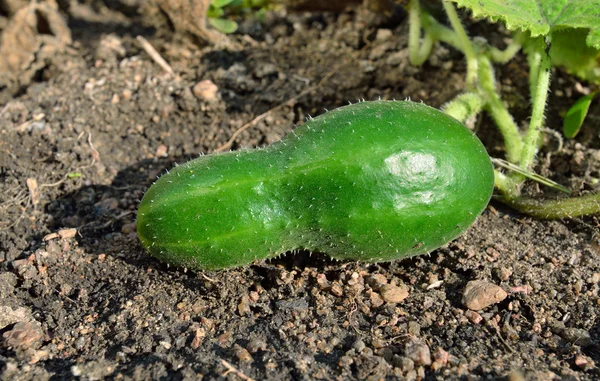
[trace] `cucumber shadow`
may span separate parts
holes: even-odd
[[[48,224],[48,230],[54,232],[67,228],[77,228],[76,238],[79,247],[87,253],[98,255],[103,254],[119,257],[128,263],[139,266],[147,266],[151,263],[160,266],[159,262],[144,253],[143,249],[135,237],[136,233],[135,224],[138,205],[145,192],[158,177],[179,163],[187,162],[195,157],[189,156],[183,157],[168,157],[143,160],[121,170],[117,174],[109,185],[97,184],[84,185],[78,189],[50,202],[46,207],[46,212],[52,216]]]

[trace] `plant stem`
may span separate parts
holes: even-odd
[[[569,198],[558,200],[548,200],[542,201],[520,198],[500,198],[500,200],[514,209],[531,216],[544,219],[552,219],[571,218],[585,215],[600,214],[600,192],[579,197]]]
[[[423,41],[421,45],[421,12],[419,0],[411,0],[409,4],[409,59],[412,65],[417,66],[421,66],[426,61],[430,54],[433,46],[434,40],[431,34],[425,29]]]
[[[462,52],[463,50],[462,46],[457,34],[451,29],[439,23],[435,18],[423,11],[421,11],[423,28],[431,34],[434,40],[438,40],[446,43],[452,46],[456,49]]]
[[[511,60],[520,50],[522,46],[519,38],[514,38],[512,42],[503,50],[501,50],[491,45],[489,49],[490,57],[492,61],[504,64]]]
[[[490,61],[486,56],[479,55],[479,86],[487,99],[486,105],[484,107],[491,115],[503,136],[505,143],[508,162],[518,163],[521,157],[521,152],[523,148],[523,141],[518,128],[510,114],[501,99],[496,89],[494,75],[492,65]]]
[[[468,88],[474,88],[477,81],[478,68],[477,70],[478,61],[471,43],[453,5],[449,2],[443,0],[443,5],[453,29],[456,33],[460,42],[462,49],[461,49],[465,55],[467,62],[467,71],[466,80]]]
[[[541,60],[539,68],[538,75],[533,96],[533,108],[529,126],[525,137],[523,149],[521,154],[520,167],[526,170],[530,170],[536,154],[538,150],[538,143],[542,126],[550,81],[550,72],[551,64],[550,59],[543,47],[539,52],[541,56]]]
[[[464,93],[457,96],[452,100],[444,105],[442,109],[445,113],[453,117],[463,123],[470,118],[475,116],[481,112],[483,105],[483,100],[481,96],[475,93]]]
[[[540,52],[543,48],[539,49],[538,45],[542,44],[541,38],[536,41],[530,41],[526,47],[528,64],[529,66],[529,80],[530,96],[533,102],[534,95],[536,92],[536,88],[539,77],[539,73],[541,62],[542,56]]]
[[[512,178],[497,170],[494,170],[494,186],[502,192],[504,198],[513,200],[518,198],[520,193],[519,186]]]

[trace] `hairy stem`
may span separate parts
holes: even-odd
[[[495,80],[492,65],[488,57],[481,55],[479,58],[479,77],[480,79],[479,86],[483,93],[487,99],[484,109],[489,112],[496,123],[503,136],[505,143],[507,156],[507,160],[513,163],[518,163],[521,157],[521,152],[523,148],[523,140],[516,124],[501,99],[496,89]]]
[[[533,97],[536,92],[537,83],[539,78],[539,73],[541,62],[542,56],[539,49],[534,49],[531,47],[535,44],[532,44],[527,47],[527,57],[529,68],[529,82],[530,96],[533,101]]]
[[[433,46],[434,40],[431,34],[425,29],[422,45],[421,42],[421,17],[422,17],[419,0],[411,0],[409,4],[409,59],[412,65],[417,66],[421,66],[426,61],[430,54]]]
[[[523,150],[521,154],[520,167],[526,170],[530,170],[538,150],[538,143],[544,118],[544,114],[548,92],[550,81],[550,73],[551,63],[548,55],[544,48],[538,51],[541,56],[540,66],[539,67],[538,76],[535,87],[535,91],[532,95],[533,107],[530,122],[524,142]]]
[[[538,218],[545,219],[552,219],[571,218],[585,215],[600,214],[600,192],[579,197],[556,200],[546,200],[542,201],[522,198],[501,198],[500,200],[519,212]]]
[[[470,118],[475,116],[481,112],[483,105],[483,100],[481,96],[475,93],[464,93],[457,96],[452,100],[444,105],[442,109],[445,113],[453,117],[463,123]]]
[[[492,61],[504,64],[511,60],[520,50],[522,46],[519,38],[515,38],[503,51],[493,46],[489,47],[490,57]]]
[[[465,55],[467,62],[467,71],[466,80],[468,88],[473,88],[477,81],[478,68],[477,70],[478,62],[477,58],[471,42],[459,18],[453,5],[449,2],[443,1],[443,5],[453,29],[456,33],[460,42],[462,50]]]
[[[513,200],[518,198],[520,193],[519,186],[512,178],[503,173],[498,171],[499,170],[494,170],[494,186],[502,192],[504,198]]]
[[[430,33],[433,39],[441,41],[446,43],[450,45],[456,49],[462,52],[463,50],[461,43],[456,32],[453,30],[441,24],[432,16],[421,10],[421,14],[422,18],[421,21],[425,30]]]

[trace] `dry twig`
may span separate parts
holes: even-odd
[[[222,374],[223,377],[232,372],[242,379],[248,381],[254,381],[254,379],[246,375],[237,369],[235,367],[225,360],[221,359],[221,361],[222,365],[226,367],[227,371]]]
[[[152,45],[143,37],[138,35],[136,38],[148,55],[160,66],[169,74],[174,77],[174,72],[170,65],[164,60]]]
[[[201,271],[200,275],[206,280],[212,283],[217,283],[217,281],[209,277],[203,273]]]

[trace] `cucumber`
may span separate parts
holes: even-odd
[[[137,218],[137,229],[140,240],[152,255],[168,263],[193,269],[222,269],[249,264],[289,251],[301,249],[326,253],[335,259],[373,262],[388,261],[430,252],[458,236],[470,226],[485,208],[492,194],[494,178],[491,160],[481,142],[463,125],[440,111],[422,104],[405,101],[375,101],[359,103],[339,108],[312,119],[278,142],[266,148],[207,155],[176,167],[150,187],[140,203]]]

